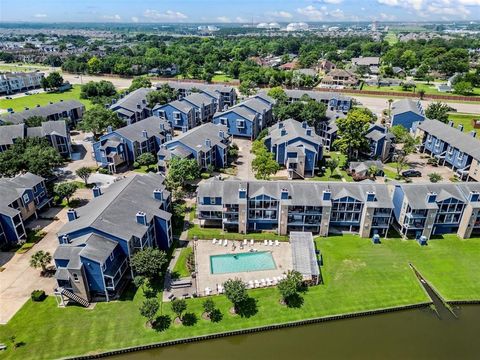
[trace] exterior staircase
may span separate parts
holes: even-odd
[[[90,304],[86,299],[82,298],[68,290],[64,288],[60,288],[59,290],[60,294],[61,294],[74,301],[85,307],[89,307],[90,305]]]

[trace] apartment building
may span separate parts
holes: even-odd
[[[140,88],[125,95],[117,101],[112,103],[109,108],[117,114],[121,119],[125,121],[126,125],[129,125],[146,118],[152,115],[152,110],[148,107],[147,98],[147,94],[153,89],[145,88]]]
[[[411,131],[415,131],[417,126],[426,119],[423,108],[419,100],[406,99],[402,99],[393,102],[391,108],[391,126],[400,125]]]
[[[364,238],[374,234],[385,235],[390,225],[393,207],[392,201],[386,185],[369,183],[300,182],[288,181],[250,181],[210,179],[199,184],[197,195],[197,214],[202,226],[219,227],[226,231],[245,233],[264,230],[272,230],[283,236],[292,231],[306,231],[325,236],[343,231],[357,233]]]
[[[6,95],[29,90],[40,88],[44,77],[44,73],[38,72],[9,72],[0,74],[0,95]]]

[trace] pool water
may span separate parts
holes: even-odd
[[[264,251],[262,252],[253,252],[234,254],[230,254],[214,255],[210,256],[211,274],[220,274],[240,272],[270,270],[277,269],[271,252]]]

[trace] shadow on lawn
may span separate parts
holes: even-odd
[[[239,316],[248,318],[255,315],[258,311],[257,304],[257,300],[253,298],[249,297],[240,303],[236,306],[236,312]]]

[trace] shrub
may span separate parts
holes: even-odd
[[[101,168],[97,171],[101,174],[105,174],[108,175],[109,173],[108,169],[102,168]]]
[[[137,162],[134,162],[133,164],[134,168],[139,168],[140,166],[141,165]]]
[[[211,174],[210,176],[210,173],[201,173],[201,177],[202,179],[206,179],[210,178]]]
[[[36,302],[40,302],[44,300],[46,297],[45,291],[41,290],[34,290],[33,292],[32,290],[31,297],[32,301]]]
[[[440,174],[436,173],[431,173],[428,175],[431,182],[434,183],[435,183],[442,180],[442,176]]]

